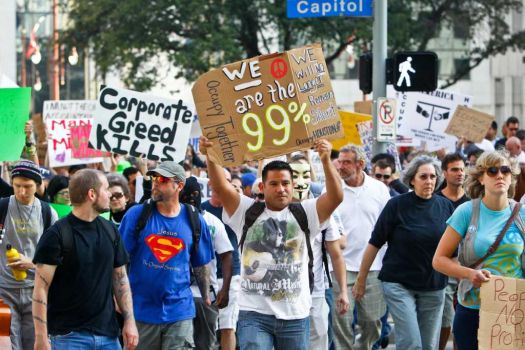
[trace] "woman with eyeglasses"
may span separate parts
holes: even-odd
[[[390,198],[377,221],[362,259],[361,265],[353,291],[354,298],[359,301],[365,293],[366,280],[371,266],[378,252],[385,243],[387,247],[379,277],[381,281],[386,303],[394,321],[396,336],[396,349],[412,350],[419,349],[437,349],[444,301],[444,293],[448,277],[432,269],[432,258],[446,226],[446,221],[455,210],[448,199],[433,193],[442,180],[441,168],[435,159],[426,155],[422,155],[413,159],[407,166],[403,180],[413,191]]]
[[[119,226],[121,221],[128,209],[132,207],[135,203],[130,203],[130,193],[129,188],[124,178],[120,176],[111,176],[113,177],[108,177],[109,189],[111,193],[110,198],[110,220],[118,226]]]
[[[466,190],[472,200],[459,206],[447,223],[447,227],[436,251],[433,261],[434,269],[460,280],[458,288],[458,303],[453,325],[453,333],[459,350],[478,349],[477,335],[479,324],[479,310],[480,306],[479,287],[490,279],[492,274],[506,277],[523,278],[521,258],[524,248],[523,237],[514,220],[505,232],[504,229],[516,204],[512,199],[517,175],[520,173],[519,166],[502,151],[484,152],[476,162],[475,167],[471,167],[466,182]],[[525,209],[521,208],[517,215],[525,218]],[[459,246],[459,262],[453,257]],[[491,255],[487,253],[492,246],[497,248]],[[494,244],[502,232],[502,239],[499,244]]]

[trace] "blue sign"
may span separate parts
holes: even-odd
[[[325,17],[332,16],[347,16],[372,17],[372,0],[287,0],[287,17],[290,18]]]

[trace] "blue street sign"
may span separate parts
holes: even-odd
[[[287,0],[287,17],[290,18],[325,17],[332,16],[347,16],[372,17],[372,0]]]

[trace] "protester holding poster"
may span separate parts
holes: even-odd
[[[513,195],[516,178],[520,171],[514,161],[501,152],[487,152],[481,155],[467,177],[466,190],[472,200],[459,206],[447,223],[448,225],[436,251],[433,261],[434,269],[453,277],[460,279],[458,290],[458,303],[453,325],[453,333],[459,350],[478,349],[478,341],[479,311],[480,305],[479,288],[482,283],[488,281],[492,274],[506,277],[523,278],[523,268],[521,260],[524,248],[524,242],[520,226],[525,216],[525,209],[517,207],[515,202],[510,199]],[[452,258],[459,245],[459,264]]]

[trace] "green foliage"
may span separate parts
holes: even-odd
[[[103,75],[112,69],[121,71],[127,86],[140,90],[147,90],[160,79],[159,68],[167,64],[173,68],[170,73],[177,77],[183,77],[191,81],[212,68],[246,58],[268,53],[275,49],[284,50],[300,45],[315,42],[322,42],[328,63],[338,57],[350,43],[356,46],[358,54],[371,49],[373,19],[369,18],[337,17],[310,19],[286,19],[286,0],[125,0],[73,0],[69,15],[71,26],[65,34],[68,43],[89,49],[96,61],[99,71]],[[448,85],[453,84],[488,57],[505,52],[509,49],[523,49],[525,45],[525,32],[511,33],[504,17],[512,10],[521,9],[521,0],[397,0],[389,2],[388,32],[389,52],[404,49],[426,49],[431,39],[437,37],[441,28],[460,23],[468,34],[465,56],[470,58],[470,63],[463,72],[458,72],[447,81]]]

